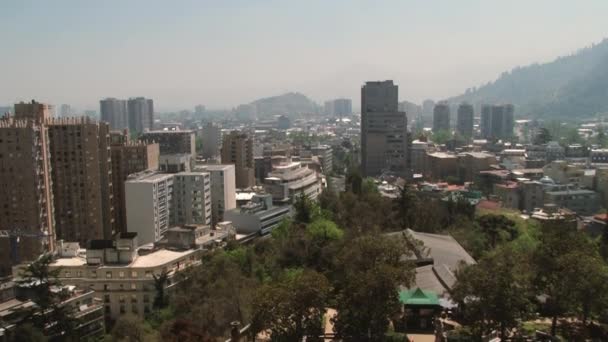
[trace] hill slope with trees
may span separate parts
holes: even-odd
[[[560,57],[551,62],[542,64],[534,64],[523,67],[517,67],[509,72],[504,72],[497,80],[475,88],[469,88],[464,94],[448,99],[449,102],[456,103],[466,101],[474,104],[489,103],[513,103],[516,107],[516,115],[550,118],[591,117],[595,115],[608,113],[608,38],[601,42],[580,50],[572,55]]]

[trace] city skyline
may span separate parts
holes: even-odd
[[[353,99],[356,105],[360,87],[365,81],[393,79],[401,88],[400,98],[420,103],[428,97],[437,100],[462,93],[466,89],[495,79],[503,72],[518,66],[552,61],[559,56],[567,55],[604,38],[602,14],[608,9],[608,2],[590,1],[582,7],[573,2],[555,1],[485,3],[478,1],[457,4],[445,2],[384,1],[382,5],[359,2],[247,2],[239,1],[219,4],[188,1],[176,5],[154,1],[121,3],[85,4],[73,1],[58,1],[51,4],[33,1],[6,1],[0,7],[5,15],[0,25],[0,38],[4,42],[0,61],[5,67],[0,94],[0,104],[7,105],[35,98],[45,103],[69,104],[78,109],[99,109],[99,100],[107,97],[126,98],[141,96],[154,99],[159,111],[178,110],[203,104],[212,109],[228,109],[257,99],[289,92],[301,92],[321,104],[328,99],[344,97]],[[145,15],[135,15],[144,3],[146,7]]]

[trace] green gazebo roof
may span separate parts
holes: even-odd
[[[421,305],[436,306],[440,305],[437,295],[433,292],[429,291],[424,291],[419,288],[414,289],[406,290],[399,292],[399,299],[402,304],[407,305],[415,305],[423,306]]]

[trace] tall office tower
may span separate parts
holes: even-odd
[[[84,245],[91,239],[111,239],[114,232],[113,195],[109,127],[107,123],[94,121],[87,117],[53,119],[48,121],[49,143],[51,161],[56,230],[57,238],[69,241],[79,242]]]
[[[514,119],[514,107],[510,103],[505,105],[483,105],[481,115],[481,132],[483,137],[487,139],[509,139],[513,137]]]
[[[72,109],[70,105],[68,104],[62,104],[60,107],[60,117],[70,117],[74,114]]]
[[[504,116],[503,137],[505,139],[510,139],[513,137],[514,133],[515,120],[514,119],[514,106],[511,104],[504,104],[503,107]]]
[[[194,109],[195,114],[200,118],[205,113],[206,109],[207,108],[203,105],[199,105],[201,104],[197,105],[196,105]]]
[[[132,141],[129,139],[128,130],[124,132],[111,132],[111,139],[112,178],[113,192],[115,230],[118,232],[127,232],[126,212],[125,189],[125,182],[130,174],[132,174],[147,170],[157,170],[159,165],[159,145],[156,143],[149,144],[141,141]]]
[[[154,113],[153,100],[140,97],[132,98],[127,101],[128,117],[128,125],[131,132],[135,132],[139,134],[149,130],[153,130],[154,120]]]
[[[352,103],[351,99],[341,98],[339,99],[335,99],[334,102],[334,116],[340,117],[341,118],[344,116],[348,116],[352,114]]]
[[[14,111],[16,119],[27,119],[34,120],[40,122],[42,122],[52,117],[51,116],[52,106],[45,104],[39,103],[33,100],[29,103],[20,102],[14,105]]]
[[[129,128],[129,124],[127,112],[127,101],[113,98],[107,98],[100,101],[100,120],[109,123],[110,129],[115,130],[123,130]]]
[[[251,187],[255,185],[253,151],[253,141],[247,134],[236,131],[233,131],[223,137],[221,152],[221,160],[222,164],[235,164],[236,183],[236,187],[242,189]]]
[[[433,126],[432,128],[433,132],[446,131],[450,132],[450,106],[446,103],[439,103],[434,106],[433,112]]]
[[[211,225],[212,221],[212,210],[211,187],[210,174],[206,172],[182,172],[174,174],[171,214],[171,225],[194,224]]]
[[[219,126],[211,122],[207,122],[203,127],[201,131],[202,139],[202,154],[203,158],[208,159],[213,159],[219,155],[221,142],[221,130]]]
[[[361,90],[361,130],[362,172],[364,176],[377,176],[387,170],[405,176],[407,172],[407,120],[406,113],[398,111],[398,86],[393,84],[392,80],[385,81],[367,82]]]
[[[55,231],[53,200],[51,188],[51,170],[48,145],[48,136],[46,127],[42,124],[33,120],[25,120],[7,117],[0,119],[0,190],[0,248],[0,276],[8,276],[11,272],[11,266],[21,262],[34,260],[42,253],[54,250]],[[21,116],[29,116],[34,114],[21,111]]]
[[[235,165],[219,165],[209,164],[207,165],[200,165],[199,170],[210,173],[211,183],[212,218],[212,224],[215,225],[224,220],[224,212],[236,208],[236,190]]]
[[[435,106],[435,102],[432,100],[428,99],[424,101],[422,105],[422,114],[426,116],[430,116],[434,113],[433,112]]]
[[[459,105],[457,112],[457,125],[456,130],[458,134],[466,138],[470,138],[473,137],[474,115],[474,108],[471,104],[463,103]]]
[[[193,160],[196,158],[196,152],[195,133],[191,130],[177,130],[171,131],[149,131],[142,134],[139,139],[142,141],[146,141],[150,143],[157,142],[159,145],[161,155],[186,154],[190,155]]]

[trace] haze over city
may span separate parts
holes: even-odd
[[[48,103],[69,103],[79,109],[98,109],[100,98],[142,96],[154,98],[157,110],[176,110],[202,103],[209,108],[230,108],[259,98],[293,91],[302,92],[318,102],[335,97],[358,99],[361,85],[367,80],[393,79],[400,87],[400,99],[420,102],[426,98],[440,99],[460,94],[467,88],[494,80],[503,72],[516,66],[549,61],[600,41],[605,37],[605,15],[608,11],[608,1],[586,1],[582,7],[578,1],[386,1],[376,2],[354,1],[181,1],[177,3],[162,1],[9,1],[0,3],[1,79],[0,104],[10,104],[33,98]]]

